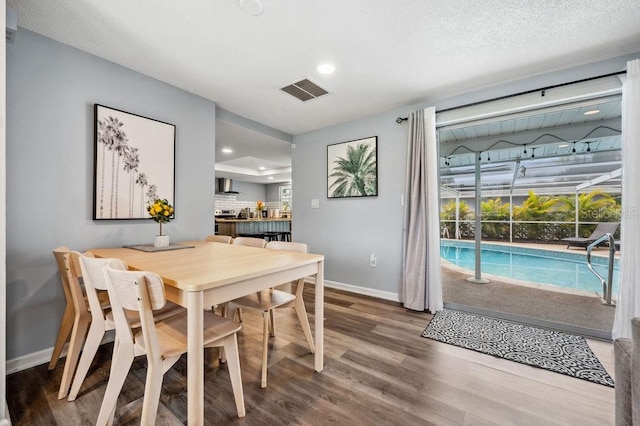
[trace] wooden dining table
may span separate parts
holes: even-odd
[[[284,283],[306,277],[315,277],[315,350],[314,370],[320,373],[323,369],[324,269],[324,255],[292,252],[202,241],[187,241],[179,244],[189,247],[174,250],[147,252],[129,248],[103,248],[87,250],[97,257],[122,259],[133,270],[151,271],[161,276],[164,282],[167,299],[186,308],[188,321],[187,354],[187,408],[188,424],[200,425],[204,424],[204,366],[203,323],[205,309],[221,303]]]

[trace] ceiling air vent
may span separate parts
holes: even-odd
[[[304,79],[297,82],[291,84],[287,86],[281,88],[281,90],[291,95],[304,102],[327,94],[328,92],[314,83],[307,79]]]

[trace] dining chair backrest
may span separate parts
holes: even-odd
[[[150,310],[157,310],[162,308],[166,304],[166,299],[163,280],[156,274],[151,272],[139,271],[129,271],[114,268],[112,263],[104,268],[105,276],[110,294],[116,294],[121,307],[128,310],[137,311],[141,311],[148,307]],[[140,303],[140,298],[144,298],[146,306]],[[138,288],[146,289],[139,294]]]
[[[58,336],[52,354],[48,369],[50,370],[54,369],[62,353],[63,348],[66,342],[68,342],[73,328],[75,309],[73,299],[69,285],[69,282],[64,261],[64,255],[71,250],[65,246],[60,246],[53,250],[54,257],[58,268],[58,274],[62,287],[66,302],[66,307],[59,327]]]
[[[64,260],[64,255],[72,250],[65,246],[61,246],[54,249],[53,252],[58,268],[59,275],[62,285],[65,296],[67,300],[71,301],[71,294],[70,292],[68,276],[66,272]],[[67,298],[67,294],[69,295]]]
[[[98,296],[98,291],[107,291],[107,285],[103,271],[105,266],[110,265],[115,268],[123,270],[127,270],[127,264],[119,259],[101,258],[96,258],[90,255],[85,254],[75,253],[74,256],[81,269],[86,291],[92,314],[92,321],[99,319],[104,320],[104,314]]]
[[[207,241],[211,242],[215,242],[227,244],[230,244],[233,238],[231,236],[225,235],[209,235],[204,239]]]
[[[266,240],[260,238],[248,237],[237,237],[233,240],[232,244],[237,245],[250,246],[252,247],[265,248],[266,244],[267,244]]]
[[[278,241],[269,241],[266,246],[267,249],[280,250],[290,251],[304,253],[308,253],[308,245],[303,243],[294,242]]]
[[[111,301],[117,336],[127,336],[127,343],[133,343],[130,324],[123,309],[138,312],[140,320],[140,325],[147,355],[155,360],[159,355],[159,348],[155,328],[155,324],[152,311],[160,309],[166,304],[166,299],[163,280],[155,273],[141,271],[131,271],[115,269],[110,265],[103,268]],[[128,340],[129,336],[132,340]]]
[[[88,309],[85,301],[83,288],[79,281],[82,276],[81,271],[71,256],[75,253],[79,253],[68,249],[64,250],[55,249],[54,252],[54,257],[55,257],[59,267],[62,266],[61,273],[61,279],[63,283],[69,290],[73,302],[77,309],[81,311],[87,311]]]

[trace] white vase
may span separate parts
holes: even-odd
[[[159,248],[164,248],[169,247],[170,242],[170,238],[169,235],[156,235],[155,238],[154,243],[154,247]]]

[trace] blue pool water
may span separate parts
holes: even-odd
[[[586,253],[559,252],[555,251],[489,244],[482,244],[481,256],[483,273],[525,281],[550,285],[566,288],[593,291],[602,294],[602,286],[600,282],[586,266]],[[475,247],[473,242],[441,240],[441,257],[449,262],[473,272],[475,268]],[[592,256],[592,263],[596,271],[606,279],[607,277],[608,259]],[[613,295],[617,294],[619,266],[617,258],[614,264]]]

